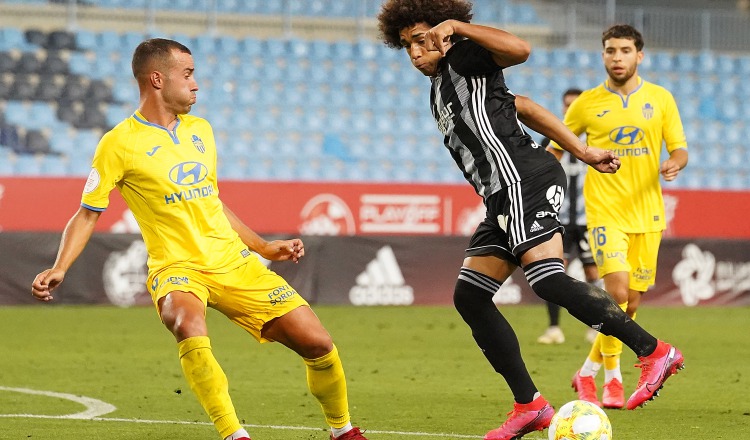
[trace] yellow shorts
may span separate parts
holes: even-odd
[[[600,226],[589,229],[590,244],[600,276],[616,272],[629,272],[629,289],[644,292],[655,283],[658,253],[662,235],[662,231],[635,234],[627,233],[612,227]]]
[[[191,292],[207,306],[219,311],[248,332],[260,342],[271,342],[261,335],[261,330],[266,323],[299,307],[310,305],[283,278],[263,265],[257,258],[251,258],[243,265],[226,273],[210,273],[191,269],[167,268],[149,276],[147,286],[158,312],[158,301],[173,291],[182,291]]]

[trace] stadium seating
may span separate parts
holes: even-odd
[[[340,41],[220,36],[167,35],[184,42],[193,50],[200,89],[193,113],[211,119],[221,151],[219,171],[227,179],[259,179],[456,182],[463,178],[443,148],[428,106],[429,81],[414,70],[403,53],[372,41]],[[102,132],[132,114],[138,102],[137,88],[130,72],[130,57],[135,46],[144,38],[139,32],[41,31],[30,29],[1,28],[0,37],[0,133],[0,175],[87,175],[91,156]],[[642,66],[642,76],[671,90],[679,104],[692,158],[682,177],[667,187],[750,189],[747,164],[750,160],[742,141],[750,136],[750,83],[744,79],[750,74],[750,57],[725,54],[651,51]],[[515,93],[527,95],[560,115],[560,94],[569,87],[591,88],[603,80],[598,52],[536,48],[528,62],[509,71],[507,82]],[[290,1],[295,14],[317,16],[375,15],[374,2],[363,1],[360,7],[332,0]],[[517,4],[503,0],[481,9],[484,21],[502,21],[512,16],[531,24],[536,22],[532,12],[515,10]],[[282,1],[219,1],[220,8],[230,13],[277,14]],[[99,7],[127,8],[146,7],[185,9],[200,7],[197,1],[100,1]]]

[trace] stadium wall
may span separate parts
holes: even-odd
[[[454,236],[353,236],[337,237],[305,236],[306,256],[299,264],[264,262],[273,270],[280,274],[311,303],[364,306],[387,305],[452,305],[452,292],[467,238]],[[645,303],[668,306],[750,306],[750,241],[696,239],[668,239],[663,242],[655,287],[643,298]],[[55,294],[56,300],[47,306],[78,304],[112,304],[123,307],[151,305],[150,295],[145,286],[147,268],[145,245],[138,234],[96,233],[79,259],[66,275],[66,281]],[[60,237],[60,233],[0,232],[0,255],[4,256],[0,270],[0,305],[32,304],[37,302],[29,292],[35,274],[52,263]],[[520,271],[516,271],[493,298],[498,305],[541,304],[541,300],[532,292]]]
[[[381,184],[326,182],[224,181],[220,186],[221,198],[249,225],[260,234],[325,235],[446,235],[469,236],[485,214],[481,200],[467,184]],[[60,232],[78,207],[84,182],[81,178],[0,178],[0,231],[41,231]],[[664,191],[668,227],[664,236],[676,238],[700,238],[750,240],[750,224],[746,220],[747,208],[750,204],[750,191],[715,191],[670,189]],[[137,225],[118,193],[114,192],[109,207],[97,225],[97,232],[139,232]],[[179,203],[179,195],[165,194],[165,203]]]

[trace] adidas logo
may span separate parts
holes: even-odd
[[[544,229],[537,221],[534,221],[532,225],[531,224],[530,232],[536,232],[540,231]]]
[[[413,287],[405,285],[405,281],[391,246],[385,246],[377,252],[375,259],[368,263],[365,271],[359,274],[356,279],[357,285],[350,289],[349,296],[351,303],[355,305],[410,305],[414,302]]]

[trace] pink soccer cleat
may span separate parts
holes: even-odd
[[[603,405],[597,398],[597,389],[595,380],[593,376],[580,376],[580,370],[575,373],[573,377],[571,386],[577,393],[579,399],[593,403],[600,407]]]
[[[333,437],[331,434],[331,440],[367,440],[362,433],[358,427],[354,427],[353,429],[337,437]]]
[[[603,388],[602,404],[604,408],[617,409],[623,408],[625,404],[623,385],[621,381],[615,378],[606,383]]]
[[[639,358],[641,363],[635,366],[642,369],[640,378],[635,391],[630,397],[627,402],[627,409],[632,410],[640,406],[645,405],[647,401],[653,400],[658,395],[658,391],[662,388],[667,378],[684,368],[684,358],[681,352],[674,347],[661,341],[658,341],[657,348],[651,355]]]
[[[514,403],[514,410],[507,414],[510,415],[503,424],[498,428],[490,431],[484,436],[484,440],[510,440],[519,439],[529,432],[544,430],[549,427],[552,418],[555,413],[554,408],[541,396],[530,403],[526,404],[522,404]]]

